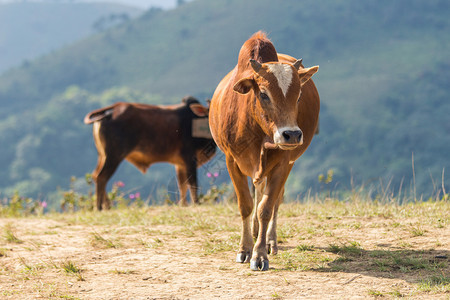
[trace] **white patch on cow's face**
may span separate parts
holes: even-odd
[[[268,64],[269,69],[274,75],[277,78],[278,84],[283,93],[284,96],[286,96],[288,89],[291,84],[293,77],[293,70],[291,66],[287,64]]]

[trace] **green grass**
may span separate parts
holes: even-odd
[[[69,260],[62,262],[61,265],[61,269],[67,274],[71,275],[75,275],[78,281],[85,281],[85,279],[82,275],[82,269],[76,266],[75,263]]]
[[[354,241],[352,242],[347,243],[340,245],[334,244],[330,244],[328,249],[330,252],[346,256],[356,256],[361,255],[362,251],[362,250],[359,243]]]
[[[12,225],[9,224],[4,227],[4,238],[5,238],[7,242],[12,243],[20,244],[24,242],[16,236],[15,229]]]
[[[120,244],[113,241],[109,239],[105,238],[98,233],[97,232],[93,232],[92,234],[91,232],[90,244],[92,247],[97,248],[116,248],[120,247]]]
[[[448,275],[441,274],[439,275],[435,275],[422,280],[419,284],[419,290],[427,292],[435,292],[450,293],[450,276]]]
[[[413,226],[410,228],[410,232],[413,237],[424,236],[426,232],[427,231],[423,229],[420,225],[415,225],[417,226]]]
[[[301,244],[296,247],[296,250],[300,252],[305,251],[313,251],[314,247],[315,246],[305,244]]]
[[[376,290],[370,289],[369,291],[368,289],[368,293],[370,296],[377,297],[384,297],[384,296],[383,292]]]
[[[61,268],[67,273],[71,274],[75,274],[81,272],[81,270],[71,261],[66,261],[61,264]]]

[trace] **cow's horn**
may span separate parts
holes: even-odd
[[[302,63],[302,59],[300,59],[296,60],[296,61],[293,65],[298,71]]]
[[[262,65],[260,63],[253,59],[250,59],[250,61],[251,65],[255,72],[259,72],[260,68],[261,70]]]

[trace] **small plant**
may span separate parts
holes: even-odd
[[[328,251],[336,254],[340,252],[341,251],[341,247],[338,245],[334,244],[330,244],[328,248]]]
[[[404,272],[412,270],[424,269],[428,269],[432,268],[432,267],[429,261],[425,259],[414,257],[412,257],[399,255],[394,257],[393,258],[394,265]]]
[[[68,261],[63,262],[61,265],[61,267],[67,274],[74,275],[76,276],[78,281],[85,281],[85,280],[81,273],[82,271],[81,269],[76,266],[73,262],[68,260]]]
[[[321,190],[325,188],[328,190],[327,196],[330,197],[331,197],[331,192],[332,194],[331,188],[329,185],[333,180],[334,171],[333,169],[329,169],[326,175],[322,174],[318,175],[318,180],[321,185]]]
[[[77,267],[75,265],[72,261],[66,261],[61,264],[61,267],[66,273],[73,274],[81,272],[81,270]]]
[[[134,193],[130,193],[128,196],[129,200],[127,201],[123,201],[122,207],[123,206],[128,205],[126,206],[131,206],[139,208],[142,208],[144,205],[145,204],[141,197],[141,196],[140,192],[136,192]],[[118,207],[120,208],[121,207],[118,203]]]
[[[40,264],[36,265],[32,265],[28,263],[24,257],[19,257],[20,262],[24,267],[24,272],[27,273],[34,274],[39,270],[44,268],[44,266]]]
[[[68,211],[74,212],[78,210],[92,210],[94,201],[92,193],[92,188],[93,182],[91,174],[86,174],[85,177],[86,184],[90,187],[89,189],[88,196],[82,195],[75,191],[75,183],[77,179],[76,177],[71,177],[69,190],[63,193],[63,199],[61,202],[61,209],[63,212]]]
[[[300,245],[296,247],[297,251],[301,252],[306,251],[312,251],[314,250],[314,246],[303,244]]]
[[[271,296],[272,299],[283,299],[283,297],[277,293],[275,291]]]
[[[318,181],[321,183],[329,184],[330,183],[333,181],[333,177],[334,173],[333,169],[329,169],[326,175],[322,174],[321,173],[318,177]]]
[[[418,225],[413,227],[410,230],[411,233],[413,237],[424,236],[426,231],[421,227]]]
[[[101,248],[118,248],[118,245],[114,243],[114,242],[103,237],[99,234],[96,232],[95,232],[91,234],[91,238],[90,242],[91,246]]]
[[[134,198],[135,200],[136,196],[138,196],[140,200],[140,194],[138,193],[134,194],[130,194],[128,199],[126,198],[125,193],[121,191],[121,188],[125,187],[125,185],[122,181],[118,181],[114,183],[112,187],[111,192],[108,193],[108,197],[114,207],[123,208],[127,207],[130,203]]]
[[[423,291],[429,292],[436,291],[440,292],[449,293],[450,291],[450,277],[443,274],[441,275],[435,275],[421,281],[419,285],[419,289]]]
[[[153,242],[153,243],[150,244],[150,247],[155,248],[161,247],[163,245],[163,241],[161,239],[157,238],[155,238]]]
[[[360,255],[362,254],[362,250],[359,243],[354,241],[352,242],[347,243],[349,244],[344,244],[340,246],[335,244],[330,244],[328,250],[333,253],[345,255]]]
[[[211,187],[207,192],[205,195],[200,195],[200,202],[203,203],[218,203],[222,197],[228,193],[230,189],[229,185],[228,185],[224,183],[225,184],[223,184],[219,186],[215,185],[211,185]],[[214,176],[218,173],[214,173],[214,174],[210,176]]]
[[[18,238],[14,232],[14,228],[9,224],[4,227],[4,236],[7,242],[20,244],[24,242]]]
[[[395,289],[396,290],[394,290],[390,292],[388,292],[388,294],[394,296],[392,297],[401,298],[405,296],[400,292],[401,291]]]
[[[20,216],[35,215],[43,215],[44,210],[47,206],[47,201],[35,201],[31,198],[20,196],[17,190],[10,199],[5,198],[1,204],[0,202],[0,215],[6,215],[16,217]]]
[[[137,272],[132,270],[121,270],[115,269],[112,271],[110,271],[111,273],[119,275],[124,275],[137,274]]]
[[[384,294],[380,291],[374,290],[370,289],[372,290],[368,290],[368,294],[371,296],[376,297],[384,297]]]

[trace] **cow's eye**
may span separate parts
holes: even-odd
[[[260,96],[263,101],[270,101],[270,99],[268,95],[266,93],[262,92],[261,91]]]

